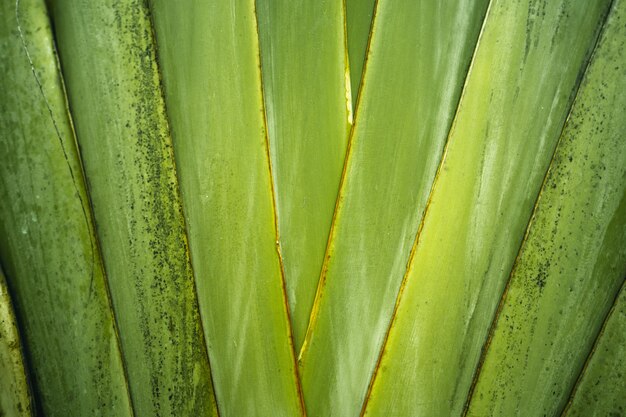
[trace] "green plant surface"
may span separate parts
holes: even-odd
[[[153,35],[147,5],[141,0],[74,1],[54,0],[50,6],[69,99],[90,191],[98,234],[120,333],[121,344],[128,373],[128,380],[136,416],[216,415],[216,407],[211,384],[208,357],[200,321],[171,143],[156,61]]]
[[[300,356],[300,368],[308,415],[314,416],[349,416],[358,414],[380,349],[419,223],[458,101],[471,56],[487,5],[486,1],[447,2],[445,6],[435,3],[382,1],[378,1],[367,65],[334,221],[310,324]],[[440,50],[451,51],[443,55]]]
[[[257,0],[257,7],[266,116],[275,189],[280,248],[284,264],[287,293],[290,306],[295,347],[299,349],[302,345],[314,299],[336,201],[352,117],[350,82],[345,44],[343,5],[338,1],[281,0]]]
[[[7,0],[0,5],[0,417],[275,417],[581,417],[622,416],[626,407],[626,0],[177,0]]]
[[[622,116],[626,111],[626,75],[624,61],[626,1],[616,0],[602,35],[576,97],[545,181],[528,231],[503,297],[471,398],[467,416],[529,416],[558,415],[562,410],[598,333],[626,275],[626,163],[626,142],[622,134],[626,129],[626,119]]]
[[[349,58],[350,76],[352,102],[353,106],[356,106],[358,94],[362,77],[363,68],[366,58],[371,25],[377,0],[344,0],[346,20],[347,49]]]
[[[267,133],[265,125],[256,19],[253,0],[236,0],[221,2],[177,1],[151,1],[154,17],[168,108],[173,132],[175,150],[203,321],[207,337],[217,398],[221,416],[294,416],[304,414],[300,393],[279,251]]]
[[[410,415],[444,416],[461,414],[489,328],[519,249],[537,197],[585,67],[609,8],[610,1],[511,1],[493,0],[490,5],[438,175],[435,181],[398,300],[394,316],[363,411],[367,416]]]
[[[20,331],[29,366],[38,411],[47,416],[132,416],[125,374],[104,274],[95,236],[80,162],[62,83],[57,65],[49,19],[43,0],[2,1],[0,8],[0,89],[3,93],[0,102],[0,255],[20,324]],[[0,371],[0,379],[4,380],[6,373]]]
[[[590,417],[619,416],[624,415],[626,408],[626,377],[626,318],[626,287],[623,283],[622,288],[610,314],[598,338],[584,370],[568,405],[563,415],[569,417]]]
[[[22,351],[23,347],[17,326],[12,304],[4,274],[0,268],[0,387],[0,415],[7,417],[27,417],[32,415],[32,400]]]

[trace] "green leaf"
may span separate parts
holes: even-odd
[[[569,406],[562,415],[569,417],[587,417],[616,416],[623,415],[626,409],[626,398],[624,394],[626,390],[626,342],[626,285],[623,284],[619,295],[596,343],[571,399]]]
[[[69,97],[92,199],[95,218],[121,338],[121,343],[128,372],[130,390],[136,416],[216,415],[212,390],[207,353],[202,332],[189,255],[170,137],[156,61],[153,35],[146,4],[140,0],[73,1],[53,0],[51,6],[57,41]]]
[[[4,274],[0,268],[0,375],[3,375],[0,379],[0,415],[8,417],[24,417],[31,416],[33,410],[30,389],[28,382],[22,351],[23,347],[18,330],[12,304]]]
[[[132,416],[132,411],[104,273],[94,234],[90,209],[66,101],[54,51],[51,30],[44,2],[35,0],[3,1],[0,6],[0,91],[6,92],[0,101],[0,255],[20,321],[24,346],[29,362],[38,408],[46,416],[108,416],[113,409],[116,416]],[[0,372],[2,381],[7,374]]]
[[[610,2],[528,0],[517,2],[494,0],[490,5],[443,160],[430,199],[398,302],[395,314],[370,392],[364,415],[457,415],[461,413],[488,330],[517,253],[575,92],[580,74],[593,47]]]
[[[257,0],[259,24],[263,85],[267,117],[271,159],[276,193],[277,212],[280,248],[283,260],[296,349],[302,345],[315,295],[327,242],[346,150],[348,133],[352,122],[352,110],[345,46],[343,5],[338,1],[282,0]]]
[[[624,0],[460,0],[455,2],[416,0],[179,0],[8,0],[0,6],[0,263],[8,282],[0,281],[0,414],[60,416],[280,416],[343,417],[366,416],[603,415],[624,413],[626,232],[626,96]]]
[[[352,103],[355,107],[361,82],[363,69],[365,64],[368,46],[368,41],[375,8],[377,0],[344,0],[344,4],[346,17],[347,47],[349,59]]]
[[[474,416],[547,415],[558,415],[563,407],[603,322],[626,275],[626,171],[626,142],[622,134],[626,129],[626,95],[626,75],[623,64],[626,29],[623,23],[626,16],[626,2],[617,0],[578,92],[545,181],[528,231],[503,298],[471,400],[468,415]]]
[[[308,414],[314,416],[353,416],[359,412],[393,308],[413,242],[461,91],[462,85],[486,7],[486,1],[449,2],[444,8],[438,3],[381,1],[378,4],[367,65],[332,232],[310,325],[301,354],[301,374]],[[439,53],[443,48],[451,53]]]
[[[235,0],[219,2],[192,0],[177,2],[154,0],[152,4],[169,114],[171,119],[175,150],[203,321],[207,337],[217,398],[221,416],[271,415],[276,416],[295,416],[303,413],[279,253],[261,83],[259,47],[253,0]]]

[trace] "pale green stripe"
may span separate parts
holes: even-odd
[[[11,287],[16,309],[19,313],[23,340],[28,354],[39,409],[47,416],[132,416],[131,406],[104,275],[91,221],[91,214],[55,54],[49,20],[43,0],[2,1],[0,8],[0,90],[3,94],[0,103],[0,256]]]
[[[341,176],[352,114],[345,48],[343,7],[340,1],[278,0],[257,0],[263,77],[263,84],[276,197],[280,248],[283,258],[288,297],[294,331],[295,346],[299,348],[303,342],[318,282]]]
[[[368,64],[337,211],[312,320],[301,356],[301,370],[307,410],[311,416],[352,416],[358,414],[387,328],[412,245],[456,107],[487,3],[473,0],[450,2],[379,0]]]
[[[278,249],[261,85],[259,47],[253,0],[233,0],[214,2],[195,0],[178,1],[153,0],[152,5],[176,154],[204,327],[207,337],[218,404],[221,416],[298,416],[302,412]]]
[[[28,417],[32,415],[32,408],[30,392],[22,350],[22,344],[18,330],[11,300],[3,272],[0,269],[0,388],[0,415],[7,417]]]
[[[128,371],[130,389],[137,416],[171,416],[212,415],[216,413],[210,378],[208,358],[203,338],[189,257],[169,131],[161,92],[152,33],[147,7],[142,0],[105,1],[77,0],[54,0],[51,5],[60,54],[92,199],[106,269],[108,273],[113,303],[118,321],[123,351]]]
[[[347,45],[349,60],[352,103],[356,107],[358,92],[361,82],[364,65],[366,59],[368,40],[376,2],[376,0],[343,0],[345,8],[346,18]]]
[[[623,59],[626,30],[623,19],[626,15],[626,2],[617,0],[620,5],[611,15],[582,83],[540,195],[528,234],[517,260],[474,391],[468,414],[474,416],[532,416],[555,415],[562,409],[626,274],[626,178],[626,120],[623,116],[626,112],[626,76]]]
[[[624,284],[619,296],[598,340],[570,404],[564,415],[568,417],[591,417],[622,416],[626,413],[626,292]]]
[[[459,415],[463,409],[480,353],[501,295],[508,278],[577,86],[577,80],[594,45],[610,1],[522,1],[492,0],[440,171],[433,190],[388,339],[372,389],[366,416],[442,416]]]

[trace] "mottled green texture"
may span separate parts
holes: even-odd
[[[344,21],[342,2],[334,0],[257,0],[257,13],[259,24],[263,85],[276,199],[280,248],[284,263],[286,286],[291,313],[295,347],[300,349],[307,328],[326,247],[343,165],[352,115],[347,56],[345,52]]]
[[[51,2],[53,19],[65,78],[92,199],[97,228],[120,332],[121,343],[127,367],[130,390],[136,416],[212,415],[216,413],[210,378],[208,358],[202,332],[189,256],[171,143],[156,61],[154,43],[147,7],[142,0],[105,1],[77,0],[56,0]]]
[[[22,345],[19,334],[11,300],[3,272],[0,269],[0,416],[7,417],[28,417],[32,415],[31,396],[27,378],[22,349]]]
[[[171,119],[175,150],[203,321],[208,343],[218,404],[221,416],[297,416],[303,413],[298,382],[278,247],[261,84],[259,48],[253,0],[232,0],[216,2],[153,0],[150,5],[153,9],[169,115]]]
[[[0,89],[2,96],[0,103],[0,254],[21,326],[21,334],[28,357],[39,408],[45,416],[131,416],[131,407],[104,274],[94,232],[82,173],[53,47],[50,25],[43,0],[21,0],[18,5],[19,29],[15,1],[2,1],[0,6]],[[32,74],[31,60],[38,78]],[[29,60],[23,41],[30,55]]]
[[[617,0],[581,85],[564,130],[539,198],[527,236],[513,270],[469,407],[469,416],[529,416],[558,415],[567,401],[569,394],[626,274],[626,143],[624,136],[626,129],[626,68],[624,60],[626,41],[626,1]]]
[[[369,416],[442,416],[459,415],[463,409],[479,356],[503,290],[508,278],[577,87],[579,74],[583,71],[607,12],[610,1],[492,0],[438,176],[434,185],[397,309],[365,412]],[[532,390],[528,384],[519,384],[526,389]]]
[[[380,0],[374,25],[366,77],[364,81],[332,234],[310,326],[301,354],[301,372],[308,413],[312,416],[350,416],[358,414],[389,322],[410,251],[460,95],[463,82],[488,2],[471,0],[441,4],[429,1],[406,1]]]
[[[347,51],[348,51],[350,72],[351,93],[353,107],[357,104],[358,91],[360,86],[364,64],[366,59],[368,39],[370,34],[370,30],[376,4],[376,0],[343,0],[345,9],[346,19]]]
[[[563,415],[569,417],[617,417],[626,415],[626,286],[622,285],[622,289],[598,339],[569,405]]]

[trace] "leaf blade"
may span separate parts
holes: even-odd
[[[175,151],[204,327],[206,334],[220,413],[224,416],[260,415],[293,416],[303,414],[282,273],[277,241],[275,212],[262,97],[259,49],[253,0],[234,0],[227,2],[188,1],[184,2],[153,1],[151,5],[154,15],[168,108],[173,130]]]
[[[620,32],[616,24],[624,14],[624,5],[618,1],[614,5],[587,70],[562,134],[539,198],[524,242],[510,278],[469,406],[468,415],[480,415],[486,412],[495,415],[510,415],[521,410],[530,414],[556,414],[560,412],[626,274],[626,250],[619,247],[626,238],[626,211],[624,193],[626,186],[626,146],[620,136],[626,131],[626,125],[620,117],[626,109],[626,100],[617,92],[626,88],[626,78],[620,70],[620,44],[624,42],[626,32]]]
[[[121,416],[132,416],[132,408],[104,271],[99,253],[80,161],[55,53],[49,18],[43,1],[24,0],[16,2],[2,2],[0,15],[3,23],[0,27],[0,87],[9,93],[0,102],[0,253],[22,328],[25,352],[29,361],[38,410],[50,416],[99,415],[112,411]],[[77,369],[75,360],[82,365]]]
[[[14,313],[12,304],[4,274],[0,268],[0,369],[2,376],[0,380],[0,412],[9,417],[23,417],[32,416],[33,409],[30,389],[28,383],[26,367],[22,353],[23,349]]]
[[[462,84],[487,3],[471,1],[439,6],[433,3],[381,1],[376,11],[365,77],[349,148],[343,181],[312,318],[300,357],[300,365],[305,399],[311,415],[356,415],[360,410],[408,259],[411,247],[461,91]],[[454,52],[449,55],[438,54],[437,49],[450,43]],[[441,66],[446,71],[434,71]]]
[[[623,285],[614,306],[608,317],[585,367],[567,408],[564,412],[563,416],[584,416],[591,417],[614,414],[619,415],[625,407],[623,393],[625,388],[623,375],[626,370],[625,355],[624,348],[626,344],[626,292]]]
[[[487,331],[515,258],[540,187],[578,84],[578,76],[589,55],[610,2],[581,4],[533,1],[512,4],[497,0],[491,3],[449,141],[438,179],[433,187],[429,207],[424,216],[424,225],[415,244],[415,254],[410,264],[386,345],[381,354],[379,368],[364,415],[407,412],[440,415],[461,413]],[[401,385],[404,398],[399,396]]]
[[[350,67],[350,76],[352,101],[353,107],[356,106],[358,94],[367,53],[367,49],[376,1],[377,0],[344,0],[344,4],[346,16],[347,45]]]
[[[216,414],[207,353],[202,333],[173,157],[171,140],[160,85],[151,25],[147,6],[141,1],[78,2],[58,0],[51,4],[57,39],[86,174],[89,184],[102,251],[119,328],[122,348],[128,372],[130,390],[136,414],[150,416]]]
[[[280,1],[257,1],[264,97],[267,117],[271,160],[275,188],[280,248],[284,263],[286,283],[294,333],[295,348],[299,349],[302,344],[314,299],[338,191],[352,117],[347,71],[342,6],[340,2]]]

